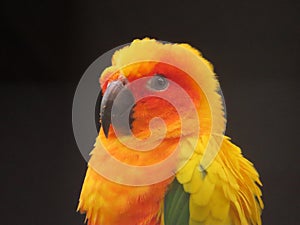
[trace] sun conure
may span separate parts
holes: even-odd
[[[100,78],[103,97],[101,105],[100,116],[101,127],[91,157],[79,200],[78,211],[85,213],[89,225],[257,225],[261,224],[261,214],[263,207],[261,187],[259,176],[252,163],[242,156],[240,148],[233,144],[228,137],[222,135],[219,145],[214,137],[214,129],[221,131],[225,123],[225,111],[218,83],[211,64],[202,57],[201,53],[187,44],[162,43],[153,39],[146,38],[141,40],[135,40],[129,45],[115,52],[112,58],[112,65],[104,70]],[[145,150],[134,149],[125,143],[130,135],[134,136],[140,145],[154,148]],[[214,145],[218,150],[216,156],[210,157],[211,161],[204,162],[204,156],[213,152]],[[192,105],[187,104],[182,99],[184,95],[179,93],[176,83],[189,98]],[[166,162],[165,167],[158,167],[151,170],[152,166],[159,165]],[[127,165],[131,166],[129,170],[124,169]],[[152,118],[161,118],[158,122]],[[192,117],[195,110],[197,117]],[[139,83],[130,87],[135,81]],[[114,119],[118,125],[114,127]],[[120,166],[114,162],[120,162]]]

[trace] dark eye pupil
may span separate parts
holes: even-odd
[[[161,77],[158,77],[156,80],[158,85],[163,86],[164,86],[166,82],[165,78]]]
[[[154,90],[159,91],[165,90],[168,86],[168,81],[163,75],[157,74],[153,76],[149,81],[149,87]]]

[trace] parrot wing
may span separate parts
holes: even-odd
[[[261,225],[261,212],[264,206],[261,197],[262,193],[258,185],[261,185],[258,174],[252,163],[242,156],[240,148],[230,142],[229,138],[225,137],[222,143],[219,153],[215,159],[205,172],[200,170],[200,162],[205,148],[200,144],[184,167],[177,172],[176,177],[165,198],[164,209],[164,217],[165,225],[226,225],[236,225],[241,224],[246,225]],[[203,136],[202,139],[207,139]]]

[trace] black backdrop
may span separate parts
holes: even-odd
[[[1,1],[1,142],[1,169],[4,173],[1,179],[1,211],[0,224],[56,225],[71,224],[83,224],[83,216],[75,212],[81,186],[85,173],[86,163],[78,150],[72,133],[71,114],[73,96],[78,82],[86,68],[99,56],[109,49],[131,41],[135,38],[148,36],[172,42],[187,42],[199,49],[212,62],[219,77],[227,105],[228,117],[227,133],[243,150],[245,156],[254,162],[264,184],[263,190],[266,207],[263,214],[263,224],[299,224],[299,149],[298,141],[299,109],[298,67],[299,37],[299,2],[290,0],[248,1],[122,1],[69,1],[32,0],[28,1]]]

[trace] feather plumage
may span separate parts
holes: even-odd
[[[201,126],[199,137],[193,133],[197,125],[191,117],[188,107],[183,116],[185,123],[191,128],[182,133],[180,121],[171,105],[151,98],[136,105],[133,114],[132,132],[140,139],[146,139],[150,134],[148,127],[149,121],[156,116],[161,118],[166,122],[167,131],[164,141],[156,148],[149,152],[142,152],[130,150],[120,143],[111,128],[107,139],[102,131],[99,134],[89,165],[80,198],[78,210],[85,212],[89,225],[177,225],[261,225],[260,217],[263,204],[261,197],[262,193],[258,185],[261,185],[258,174],[251,163],[243,157],[239,148],[230,142],[229,138],[224,138],[217,156],[210,165],[200,163],[210,163],[207,161],[203,161],[205,149],[218,147],[217,142],[210,145],[211,132],[213,125],[219,132],[224,126],[225,121],[222,101],[219,92],[219,84],[213,71],[213,67],[197,50],[186,44],[163,44],[148,38],[141,40],[136,40],[128,46],[116,52],[112,59],[112,66],[106,69],[101,75],[100,82],[104,93],[109,82],[117,79],[120,75],[124,76],[130,81],[155,74],[163,74],[179,83],[186,90],[196,107]],[[137,166],[151,165],[167,158],[178,144],[179,139],[181,151],[177,159],[186,163],[179,166],[174,163],[168,165],[175,170],[180,169],[166,180],[155,184],[142,186],[132,186],[115,183],[105,178],[97,172],[99,167],[108,171],[112,169],[109,164],[110,160],[101,155],[100,140],[106,147],[108,152],[117,159],[125,163]],[[191,156],[187,150],[193,148],[196,142],[196,147]],[[130,174],[134,177],[139,174],[138,170]],[[176,93],[169,94],[176,99]],[[201,88],[197,86],[195,81],[201,84]]]

